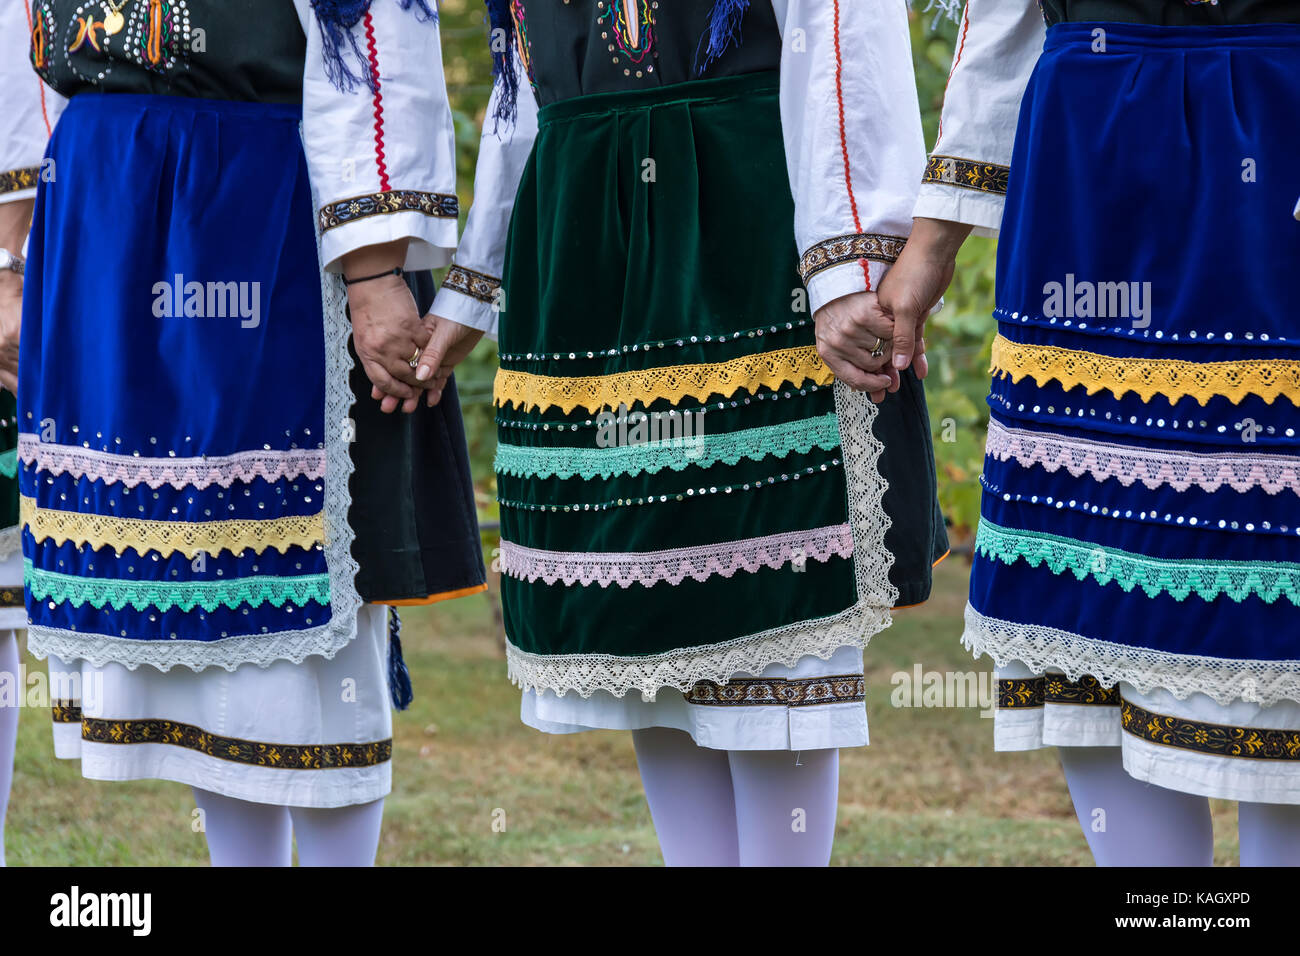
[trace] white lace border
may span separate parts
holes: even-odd
[[[1041,625],[1018,623],[985,616],[967,603],[962,644],[976,656],[988,655],[999,668],[1018,661],[1039,675],[1050,669],[1061,671],[1073,682],[1089,674],[1107,688],[1126,681],[1144,695],[1161,688],[1181,700],[1199,692],[1223,706],[1241,700],[1267,707],[1284,700],[1300,701],[1300,660],[1281,661],[1233,659],[1181,654],[1108,642]]]
[[[894,558],[883,543],[892,521],[882,507],[887,484],[877,466],[883,447],[872,429],[879,408],[865,396],[836,381],[834,388],[845,467],[849,516],[854,542],[853,554],[857,602],[836,615],[791,624],[717,644],[683,648],[652,656],[576,655],[543,655],[521,650],[507,640],[508,677],[523,691],[552,691],[561,696],[572,691],[587,699],[600,690],[621,698],[636,689],[644,701],[653,703],[660,688],[671,687],[686,692],[699,681],[723,683],[740,673],[757,674],[773,664],[792,666],[806,655],[826,659],[842,647],[865,648],[873,636],[889,626],[898,591],[888,580]]]

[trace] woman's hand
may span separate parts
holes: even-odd
[[[17,388],[19,346],[21,326],[22,292],[22,278],[12,273],[0,274],[0,385],[16,396]]]
[[[431,335],[418,362],[416,377],[426,385],[426,405],[433,407],[440,401],[442,393],[456,365],[469,355],[482,337],[482,331],[430,313],[423,320]]]
[[[430,333],[423,323],[410,290],[398,275],[388,275],[347,286],[347,290],[355,350],[372,385],[372,397],[380,401],[382,412],[390,413],[400,407],[407,413],[415,411],[426,385],[416,378],[416,368],[411,364],[428,342]],[[344,255],[342,262],[344,276],[351,280],[393,270],[405,260],[407,240],[365,247]]]
[[[912,233],[899,257],[882,280],[879,292],[879,307],[893,324],[893,367],[898,372],[912,364],[918,377],[923,379],[928,372],[928,363],[925,357],[924,324],[934,306],[939,302],[952,279],[957,252],[971,230],[969,225],[933,219],[916,218]]]
[[[18,371],[23,289],[23,277],[17,273],[6,270],[0,272],[0,385],[16,395]],[[35,200],[27,199],[0,205],[0,246],[17,255],[22,248],[28,231]]]
[[[842,296],[822,306],[815,314],[816,341],[819,354],[839,380],[856,390],[868,392],[873,401],[880,402],[887,392],[897,391],[899,384],[898,374],[889,365],[890,340],[894,332],[893,324],[881,309],[875,292],[866,291]]]

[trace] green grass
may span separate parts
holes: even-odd
[[[404,613],[404,646],[417,693],[411,710],[395,716],[394,794],[389,798],[379,860],[388,865],[651,865],[660,861],[628,734],[609,732],[552,738],[525,727],[518,720],[518,693],[507,681],[487,598],[477,596]],[[964,561],[952,558],[939,567],[932,602],[897,614],[894,625],[875,639],[868,653],[868,704],[872,746],[842,754],[840,820],[834,862],[843,865],[1088,865],[1091,860],[1074,816],[1054,752],[997,754],[991,750],[991,723],[974,709],[902,709],[890,705],[891,674],[920,662],[926,670],[974,669],[958,640],[966,587]],[[193,805],[187,787],[165,782],[104,783],[81,780],[76,765],[53,759],[47,713],[23,711],[7,836],[10,865],[160,865],[206,863],[204,838],[190,828]],[[1216,863],[1236,861],[1236,817],[1229,803],[1215,802]],[[506,828],[493,826],[503,811]]]

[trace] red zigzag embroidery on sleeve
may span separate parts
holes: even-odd
[[[364,16],[364,28],[366,39],[368,58],[374,85],[373,105],[374,109],[374,129],[375,157],[381,191],[388,192],[391,188],[386,164],[384,148],[382,94],[376,44],[371,14],[367,12]]]
[[[834,0],[834,47],[836,63],[835,81],[839,120],[839,129],[846,187],[853,217],[855,230],[859,235],[863,232],[855,196],[853,190],[845,121],[845,111],[842,87],[842,78],[843,68],[840,35],[840,0]],[[872,288],[868,261],[864,258],[859,260],[868,291]]]

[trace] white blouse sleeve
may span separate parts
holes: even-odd
[[[1039,6],[1032,0],[968,0],[961,22],[935,147],[929,158],[914,216],[971,224],[978,235],[996,235],[1001,221],[1018,116],[1027,83],[1041,51],[1046,28]]]
[[[310,0],[294,0],[307,38],[303,94],[303,136],[321,233],[322,257],[328,271],[341,271],[340,257],[358,248],[404,238],[411,240],[404,268],[412,270],[445,266],[456,244],[458,205],[455,189],[455,145],[453,121],[445,85],[437,22],[419,14],[418,6],[404,11],[397,0],[374,0],[350,32],[357,47],[340,51],[346,63],[369,76],[338,86],[329,75],[327,47]],[[350,63],[357,51],[365,61]]]
[[[436,297],[432,311],[441,317],[484,331],[490,338],[496,338],[498,314],[507,305],[502,301],[501,284],[509,224],[518,187],[537,133],[537,101],[526,78],[518,67],[517,115],[513,124],[492,121],[502,89],[500,80],[495,83],[482,132],[474,182],[474,197],[454,261]]]
[[[801,256],[800,271],[809,295],[811,311],[842,295],[876,288],[911,232],[912,213],[926,159],[911,56],[907,8],[903,0],[771,0],[783,35],[780,105],[791,188],[795,202],[795,234]]]
[[[33,69],[29,54],[32,33],[30,5],[26,0],[0,0],[0,99],[4,100],[0,108],[0,204],[34,198],[48,139],[66,100],[45,85]]]

